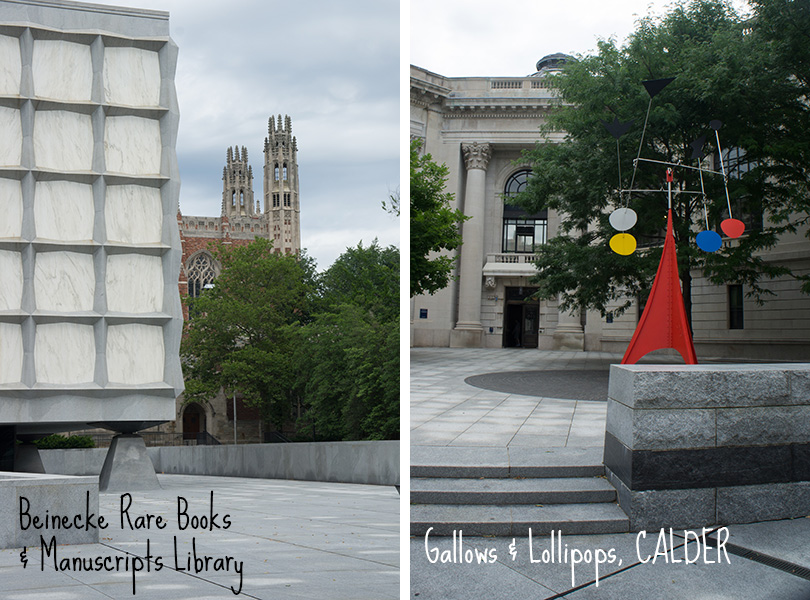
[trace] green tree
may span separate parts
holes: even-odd
[[[446,166],[436,164],[429,153],[419,157],[420,140],[413,140],[410,149],[410,291],[411,297],[425,293],[432,294],[448,285],[454,265],[454,257],[435,254],[447,250],[454,250],[462,244],[462,238],[459,226],[467,217],[459,210],[451,208],[453,195],[444,191],[448,170]]]
[[[637,193],[621,199],[617,189],[666,190],[664,166],[640,162],[634,170],[630,163],[639,151],[642,158],[694,166],[691,143],[706,133],[705,153],[717,150],[710,122],[718,118],[723,124],[719,133],[723,148],[740,148],[753,168],[728,182],[734,216],[766,214],[764,227],[748,227],[745,236],[708,255],[694,245],[695,235],[706,227],[701,196],[686,192],[702,189],[696,171],[676,168],[673,205],[675,238],[687,314],[691,314],[691,271],[698,268],[713,284],[743,283],[758,302],[771,293],[762,281],[790,273],[786,267],[764,261],[760,252],[773,246],[781,233],[795,229],[803,201],[795,188],[774,197],[771,193],[768,144],[776,116],[769,107],[772,93],[783,99],[789,97],[784,69],[773,63],[762,36],[751,34],[749,25],[719,0],[698,0],[678,5],[661,19],[642,18],[625,46],[620,48],[611,40],[599,42],[597,54],[568,63],[556,80],[562,99],[543,133],[562,129],[568,134],[563,144],[540,144],[528,154],[535,166],[526,191],[516,201],[532,213],[548,207],[561,214],[561,234],[537,250],[539,296],[560,299],[564,308],[592,308],[604,314],[618,301],[620,313],[630,305],[630,298],[648,291],[658,263],[667,207],[666,193]],[[607,244],[616,231],[610,227],[607,216],[625,200],[639,215],[638,223],[631,232],[647,248],[627,257],[615,255]],[[706,208],[711,230],[728,215],[721,177],[706,175],[704,183],[709,201]],[[671,77],[677,78],[654,98],[642,144],[642,133],[649,97],[641,81]],[[600,123],[617,119],[621,122],[635,121],[630,131],[620,138],[621,180],[617,168],[617,142]]]
[[[296,370],[299,374],[298,387],[305,411],[299,421],[299,431],[313,431],[317,439],[399,439],[399,250],[395,247],[381,248],[375,240],[369,247],[348,248],[319,279],[320,291],[317,310],[308,324],[297,331]]]
[[[199,401],[213,397],[223,388],[228,392],[237,391],[243,395],[246,404],[260,407],[263,415],[279,425],[289,419],[296,400],[294,394],[296,373],[293,367],[294,332],[308,321],[313,284],[314,268],[311,259],[274,252],[271,241],[257,237],[250,245],[233,247],[220,246],[213,251],[222,269],[212,288],[191,301],[193,316],[181,345],[181,353],[186,383],[185,397],[189,401]]]
[[[322,291],[322,296],[327,306],[337,306],[343,304],[352,304],[371,312],[381,321],[390,321],[397,320],[399,315],[399,278],[400,260],[399,249],[393,245],[383,249],[375,238],[370,246],[364,248],[360,242],[356,247],[347,249],[322,275],[319,280]]]

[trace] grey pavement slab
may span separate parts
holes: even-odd
[[[411,538],[411,596],[422,599],[503,598],[550,598],[616,600],[632,598],[747,600],[771,599],[790,600],[810,597],[810,580],[730,553],[728,561],[717,561],[711,550],[695,564],[684,564],[682,538],[673,536],[676,563],[659,556],[643,565],[640,561],[654,555],[659,542],[657,530],[638,541],[636,533],[596,535],[565,535],[552,541],[549,535],[532,535],[531,544],[528,536],[490,537],[463,536],[454,538],[419,535]],[[800,519],[761,524],[730,527],[732,541],[755,540],[756,536],[767,538],[775,545],[783,544],[787,549],[782,555],[793,555],[805,538],[806,526]],[[607,558],[599,568],[599,586],[596,585],[596,566],[593,558],[600,549]],[[494,550],[496,562],[477,562],[475,550],[487,555]],[[558,552],[551,562],[549,550],[553,546],[568,552],[568,561],[562,561]],[[583,556],[582,562],[572,567],[573,550],[578,550]],[[693,560],[697,554],[692,542],[689,553]],[[585,562],[586,550],[591,550],[592,561]],[[467,555],[473,562],[466,562],[463,555]],[[514,548],[514,559],[509,548]]]
[[[729,526],[730,542],[766,555],[810,569],[810,518],[804,518]]]
[[[413,348],[411,352],[411,387],[410,408],[412,445],[446,447],[456,446],[475,447],[602,447],[606,414],[606,377],[610,364],[621,362],[618,354],[588,352],[578,353],[512,349],[477,349]],[[500,390],[483,389],[477,384],[500,385]]]
[[[0,551],[0,596],[4,599],[56,600],[125,598],[175,600],[235,597],[230,588],[239,588],[240,578],[236,565],[240,564],[242,589],[239,597],[267,599],[286,598],[399,598],[399,495],[393,487],[294,481],[175,475],[158,475],[162,489],[131,493],[131,505],[127,511],[134,524],[147,513],[154,515],[150,529],[131,529],[126,518],[121,528],[122,493],[100,493],[99,513],[107,518],[110,526],[99,534],[100,544],[55,546],[58,563],[38,547],[27,547],[27,565],[24,569],[19,549]],[[74,560],[119,562],[119,568],[83,570],[65,569]],[[125,565],[128,557],[132,564],[137,556],[143,569],[135,573],[136,596],[132,595],[133,569]],[[214,512],[219,529],[200,528],[203,517],[208,525]],[[196,561],[210,556],[208,568],[195,569]],[[156,517],[163,517],[166,527],[158,529]],[[153,561],[146,562],[147,542]],[[224,515],[228,513],[231,525],[225,528]],[[223,560],[232,557],[227,569]],[[159,556],[163,568],[157,570]]]

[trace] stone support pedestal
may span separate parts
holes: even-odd
[[[39,473],[46,473],[40,456],[38,447],[32,443],[21,443],[16,448],[14,466],[14,471],[18,472]]]
[[[458,319],[450,341],[451,347],[478,347],[482,345],[483,331],[481,323],[482,271],[484,260],[485,183],[486,179],[486,171],[492,152],[490,144],[474,143],[462,145],[467,174],[464,204],[464,214],[470,218],[462,224],[463,240],[460,259],[459,303]]]
[[[124,492],[138,490],[161,489],[152,462],[147,453],[143,438],[135,434],[121,434],[113,438],[99,477],[99,490],[111,492],[116,491]]]
[[[631,530],[656,530],[663,527],[687,528],[799,517],[810,514],[810,364],[763,364],[755,365],[611,365],[604,456],[607,477],[617,489],[620,505],[629,516]]]

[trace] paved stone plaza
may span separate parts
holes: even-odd
[[[46,556],[43,572],[40,547],[28,547],[26,569],[21,562],[20,549],[0,550],[0,589],[3,600],[92,600],[133,598],[163,600],[207,600],[241,597],[266,600],[327,598],[332,599],[399,598],[399,495],[394,487],[297,481],[177,475],[159,475],[162,490],[131,493],[132,503],[127,512],[134,527],[147,512],[162,517],[168,524],[160,530],[153,518],[150,529],[131,530],[126,520],[121,528],[121,493],[100,493],[100,515],[108,519],[109,527],[100,532],[100,544],[56,546],[57,559],[112,557],[108,564],[120,557],[119,570],[85,572],[55,571],[53,556]],[[147,539],[153,559],[150,573],[145,567],[135,574],[136,594],[132,596],[133,573],[123,560],[147,556]],[[227,570],[215,571],[215,560],[209,561],[208,569],[194,574],[194,551],[197,557],[233,558]],[[210,500],[212,490],[215,521],[222,529],[191,529],[203,516],[210,520]],[[189,526],[180,532],[178,510],[179,496],[186,500]],[[240,577],[235,566],[241,562],[242,586],[240,596],[235,596],[230,588],[239,589]],[[163,569],[155,571],[157,556],[162,558]],[[225,529],[224,516],[229,513],[231,526]],[[53,532],[41,532],[48,542]],[[175,569],[175,556],[179,566],[184,572]]]
[[[810,597],[810,518],[729,526],[728,559],[718,564],[711,548],[693,564],[671,561],[684,559],[684,531],[665,532],[665,543],[676,552],[656,557],[656,562],[642,560],[655,555],[660,540],[658,531],[649,531],[646,538],[638,538],[636,533],[589,535],[563,535],[560,548],[591,552],[591,564],[578,564],[572,577],[571,561],[543,562],[542,552],[550,547],[549,535],[535,536],[530,547],[528,536],[457,538],[419,535],[411,537],[411,598],[425,599],[486,598],[532,599],[569,598],[573,599],[678,598],[790,599]],[[489,373],[521,372],[562,371],[585,374],[607,369],[622,356],[603,353],[559,352],[513,349],[474,349],[414,348],[411,352],[411,464],[439,464],[437,458],[447,454],[446,463],[458,466],[490,464],[493,455],[511,463],[525,458],[532,448],[553,449],[557,452],[599,454],[604,441],[606,402],[564,399],[560,385],[552,385],[555,397],[545,397],[540,390],[528,395],[487,390],[465,383],[468,378]],[[598,587],[593,559],[596,550],[613,551],[614,563],[600,566]],[[693,540],[688,548],[689,558],[695,559],[697,548]],[[496,556],[497,560],[478,561],[475,550],[481,555]],[[665,357],[656,357],[655,362],[681,362]],[[593,386],[604,385],[596,379]]]

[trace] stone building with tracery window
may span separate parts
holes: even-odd
[[[254,200],[253,175],[245,146],[228,148],[222,177],[223,185],[220,217],[189,216],[177,213],[182,247],[182,259],[179,285],[181,297],[196,298],[214,284],[220,268],[211,251],[213,245],[247,245],[257,237],[271,239],[276,251],[291,254],[300,253],[300,216],[297,141],[293,135],[290,116],[269,118],[267,137],[264,141],[263,201]],[[204,431],[224,442],[233,440],[234,401],[221,395],[206,404],[191,403],[183,404],[181,396],[177,404],[177,415],[173,431],[182,433],[191,440]],[[256,408],[246,406],[236,397],[237,438],[240,443],[262,441],[266,436]],[[184,307],[185,318],[189,320],[188,307]]]
[[[531,166],[522,159],[522,151],[533,148],[540,136],[540,127],[560,100],[546,76],[557,71],[570,56],[555,53],[538,60],[535,73],[522,77],[447,77],[411,65],[410,110],[410,135],[421,142],[421,150],[449,169],[445,190],[454,194],[454,206],[471,218],[462,224],[463,244],[457,254],[456,278],[443,291],[411,298],[411,346],[508,347],[625,352],[640,315],[637,304],[620,317],[592,312],[571,314],[557,309],[557,302],[532,300],[535,285],[534,247],[556,235],[561,219],[551,210],[532,215],[509,203],[509,197],[522,189],[531,173]],[[743,356],[792,359],[810,357],[810,301],[799,292],[800,283],[785,276],[767,284],[776,294],[761,307],[745,295],[744,285],[717,286],[693,272],[692,290],[694,339],[699,356]],[[796,273],[810,274],[810,246],[803,230],[781,236],[778,244],[767,252],[767,260],[787,265]],[[564,131],[547,134],[545,143],[558,143],[564,139]]]

